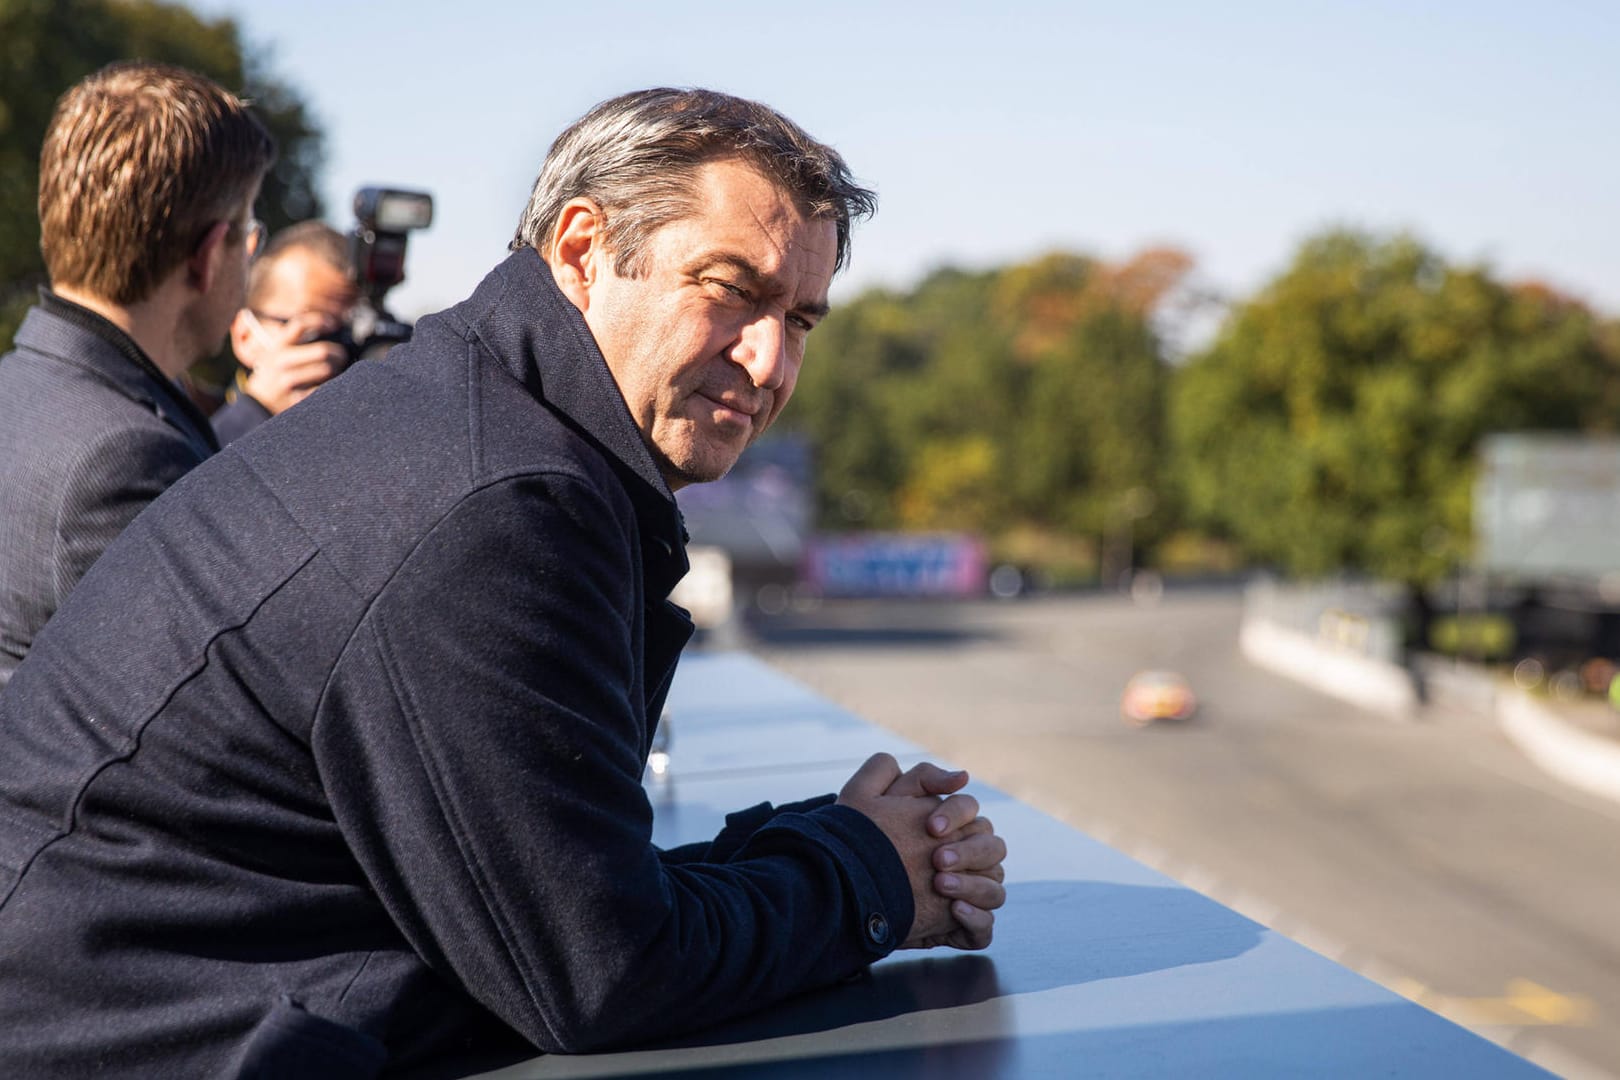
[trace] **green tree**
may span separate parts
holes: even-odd
[[[117,59],[144,59],[173,63],[203,73],[249,100],[278,143],[279,159],[262,187],[257,213],[273,229],[322,212],[315,184],[322,160],[322,137],[299,93],[273,75],[262,58],[245,53],[236,22],[227,18],[207,20],[179,5],[149,0],[0,0],[0,350],[8,348],[18,320],[46,275],[40,253],[37,209],[38,155],[57,98],[80,78]]]
[[[897,522],[891,496],[904,472],[899,439],[888,421],[888,400],[896,396],[892,391],[921,360],[914,343],[911,315],[898,296],[874,290],[835,310],[811,335],[794,400],[784,414],[783,427],[805,433],[812,445],[815,461],[817,517],[824,528],[889,528]]]
[[[1088,537],[1093,549],[1124,526],[1151,541],[1166,513],[1147,519],[1150,505],[1168,507],[1172,501],[1149,497],[1163,489],[1163,393],[1168,370],[1150,318],[1155,306],[1191,265],[1181,253],[1151,250],[1119,266],[1064,252],[993,271],[939,270],[907,294],[873,290],[834,312],[811,338],[798,392],[785,422],[810,436],[816,453],[818,507],[824,528],[957,528],[997,538],[1016,532]]]
[[[1028,298],[1020,305],[1033,371],[1023,421],[1009,431],[1017,465],[1009,474],[1025,523],[1060,533],[1092,537],[1101,552],[1099,571],[1108,579],[1137,561],[1136,549],[1153,547],[1173,523],[1175,504],[1164,487],[1164,395],[1169,376],[1164,347],[1152,323],[1153,312],[1190,269],[1191,259],[1174,249],[1148,249],[1119,266],[1099,262],[1035,265],[1048,283],[1031,291],[1026,274],[1008,275],[1008,285]]]
[[[1249,554],[1304,576],[1353,569],[1417,586],[1452,572],[1469,549],[1475,448],[1484,433],[1520,430],[1604,430],[1614,425],[1604,401],[1614,382],[1590,311],[1544,287],[1505,285],[1484,268],[1453,266],[1411,237],[1332,231],[1305,242],[1289,270],[1231,313],[1212,347],[1180,371],[1173,387],[1169,423],[1182,490],[1194,521],[1237,539]]]

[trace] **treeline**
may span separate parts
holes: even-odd
[[[1487,267],[1455,265],[1409,236],[1335,230],[1305,241],[1289,267],[1255,296],[1228,308],[1211,344],[1192,356],[1172,359],[1162,330],[1165,307],[1184,297],[1191,260],[1175,250],[1151,249],[1120,265],[1067,253],[989,272],[938,271],[907,293],[873,290],[836,309],[812,337],[795,400],[783,423],[806,433],[815,448],[819,522],[823,529],[966,529],[984,534],[1000,557],[1035,565],[1064,580],[1105,579],[1132,564],[1184,570],[1262,563],[1307,576],[1348,568],[1416,584],[1453,572],[1470,549],[1474,452],[1481,435],[1505,430],[1613,432],[1620,413],[1620,325],[1541,284],[1504,282]]]

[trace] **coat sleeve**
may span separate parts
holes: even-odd
[[[835,982],[890,951],[910,930],[912,903],[905,869],[881,830],[857,811],[823,802],[750,820],[710,861],[665,860],[651,843],[652,809],[641,785],[644,726],[633,608],[638,595],[628,507],[616,507],[579,479],[550,475],[509,480],[466,498],[427,535],[376,599],[335,669],[317,716],[312,745],[338,822],[389,914],[423,959],[543,1050],[574,1052],[618,1045],[706,1025],[814,986]]]
[[[836,800],[834,795],[829,794],[777,807],[767,801],[727,815],[724,827],[713,840],[687,844],[661,851],[665,863],[696,862],[724,862],[734,856],[746,843],[751,836],[778,814],[790,812],[802,813],[830,805]]]

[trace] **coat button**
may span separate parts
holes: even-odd
[[[867,932],[870,939],[879,946],[886,944],[890,936],[890,929],[886,918],[880,913],[872,913],[867,921]]]

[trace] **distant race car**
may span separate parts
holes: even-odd
[[[1193,716],[1198,706],[1197,700],[1185,678],[1175,672],[1160,670],[1150,670],[1137,673],[1129,680],[1122,695],[1120,708],[1123,720],[1128,724],[1139,727],[1157,720],[1187,720]]]

